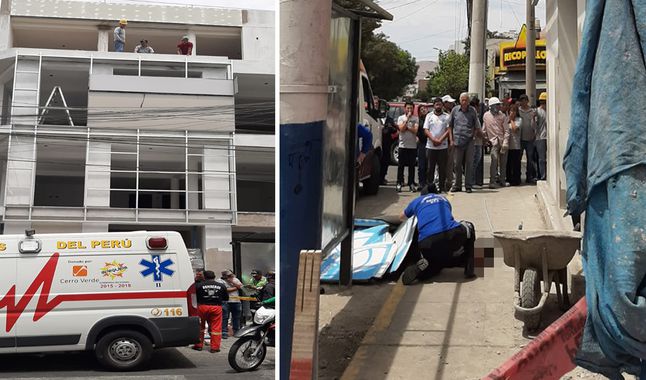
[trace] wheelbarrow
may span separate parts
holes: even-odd
[[[581,233],[573,231],[539,230],[531,231],[515,230],[493,232],[494,236],[502,246],[505,264],[515,269],[514,283],[515,297],[514,302],[516,318],[523,321],[527,331],[536,330],[540,324],[541,312],[550,292],[553,282],[555,285],[559,306],[563,312],[570,307],[567,284],[567,265],[580,247]]]

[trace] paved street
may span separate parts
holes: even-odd
[[[212,354],[207,351],[198,352],[187,348],[169,348],[157,350],[153,353],[151,368],[146,371],[122,373],[104,371],[97,363],[92,353],[70,353],[43,355],[30,354],[0,355],[0,379],[67,379],[134,380],[197,380],[218,378],[223,379],[255,380],[274,379],[275,357],[275,348],[269,348],[266,358],[258,371],[246,373],[237,373],[229,365],[227,359],[228,350],[235,340],[231,338],[223,341],[221,352]]]
[[[424,378],[443,379],[479,379],[524,347],[534,336],[523,330],[523,323],[513,316],[513,282],[514,270],[503,263],[501,249],[494,244],[492,232],[498,230],[516,230],[521,222],[525,231],[545,228],[535,195],[537,187],[526,185],[492,190],[487,188],[474,190],[473,194],[457,193],[448,195],[456,219],[470,220],[475,224],[477,232],[476,248],[494,248],[494,257],[475,280],[464,280],[461,268],[445,269],[439,276],[425,283],[405,287],[399,282],[377,281],[371,284],[353,286],[351,290],[342,290],[335,286],[326,286],[326,292],[321,299],[320,324],[321,331],[320,364],[320,379],[377,379],[381,380],[418,378],[422,373]],[[356,209],[359,217],[376,218],[395,221],[403,208],[418,194],[407,192],[397,193],[394,188],[396,169],[393,165],[388,172],[389,185],[382,188],[377,196],[359,198]],[[560,316],[553,288],[553,292],[545,306],[541,326],[545,327]],[[592,374],[579,368],[567,375],[564,379],[603,379],[600,375]]]

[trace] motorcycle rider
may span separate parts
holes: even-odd
[[[422,195],[413,200],[403,212],[400,217],[402,221],[413,216],[417,216],[418,242],[419,250],[422,257],[418,262],[407,267],[402,274],[402,281],[404,285],[411,285],[416,279],[423,280],[439,273],[443,268],[460,265],[464,265],[464,274],[466,278],[474,278],[474,252],[475,230],[473,224],[469,222],[458,222],[454,219],[449,201],[443,196],[439,194],[434,184],[430,184],[422,190]],[[463,247],[463,253],[456,256],[457,252]]]
[[[208,322],[210,331],[210,353],[220,352],[222,320],[222,302],[228,301],[229,297],[227,289],[225,285],[215,280],[216,276],[213,271],[208,270],[204,272],[204,280],[196,284],[196,293],[198,305],[198,313],[200,320],[200,342],[194,345],[193,349],[199,351],[203,350],[205,326]]]

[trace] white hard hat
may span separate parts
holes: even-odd
[[[455,103],[456,102],[455,99],[453,99],[450,95],[446,95],[442,97],[442,101],[445,102]]]
[[[489,106],[495,105],[497,104],[501,104],[502,102],[498,99],[500,98],[495,97],[491,97],[489,100]]]

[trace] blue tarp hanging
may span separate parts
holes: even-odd
[[[574,81],[570,133],[564,161],[567,184],[567,210],[573,215],[585,214],[583,245],[583,257],[588,313],[582,343],[576,357],[577,364],[613,379],[623,379],[621,371],[639,375],[646,359],[646,113],[644,109],[643,92],[646,87],[646,0],[587,0],[585,25]]]

